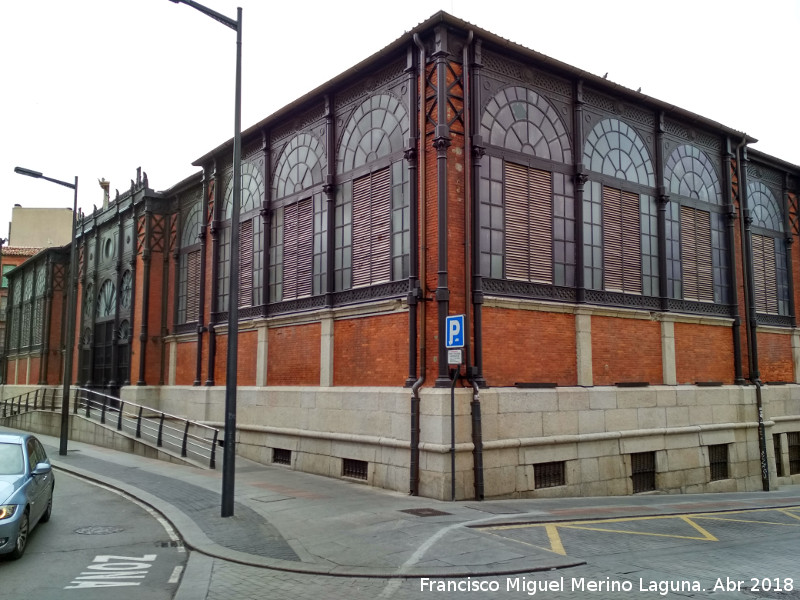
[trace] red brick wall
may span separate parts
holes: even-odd
[[[698,382],[720,381],[725,384],[730,384],[734,383],[735,376],[732,329],[728,327],[708,326],[680,323],[674,323],[675,335],[676,372],[678,384],[694,384]]]
[[[334,386],[403,386],[408,375],[408,316],[404,313],[388,315],[336,321],[334,325]],[[271,356],[273,347],[270,340]]]
[[[655,321],[593,316],[592,321],[592,346],[593,380],[594,385],[611,385],[622,382],[647,382],[660,385],[663,381],[661,349],[661,324]]]
[[[781,381],[790,382],[794,380],[791,341],[791,336],[781,334],[757,333],[758,345],[758,358],[761,381]]]
[[[35,385],[39,383],[40,369],[41,359],[37,356],[32,356],[30,360],[30,372],[28,384]]]
[[[163,279],[164,265],[163,254],[154,252],[151,256],[150,265],[150,297],[148,309],[148,339],[146,343],[145,370],[145,380],[148,385],[157,385],[161,379],[162,350],[161,329]]]
[[[175,381],[175,385],[192,385],[195,379],[197,342],[189,342],[187,343],[177,343]]]
[[[275,328],[269,330],[268,337],[267,382],[269,386],[293,385],[318,386],[320,381],[320,357],[321,327],[319,323]],[[218,355],[222,350],[218,344]]]
[[[256,374],[258,350],[258,334],[256,330],[249,330],[245,331],[240,331],[238,337],[238,357],[237,384],[240,386],[252,386],[256,385]]]
[[[484,377],[490,386],[511,386],[518,382],[554,382],[562,386],[577,385],[575,326],[574,315],[566,314],[495,308],[483,308],[484,358]]]

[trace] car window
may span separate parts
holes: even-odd
[[[43,448],[38,440],[34,438],[29,438],[27,445],[28,449],[30,466],[31,470],[35,469],[38,464],[46,460],[46,455]]]
[[[46,452],[38,439],[34,439],[35,443],[37,457],[36,464],[47,461],[48,460]]]
[[[23,473],[23,462],[22,445],[16,444],[0,443],[0,475],[10,475]]]
[[[26,444],[30,470],[34,469],[36,464],[35,451],[35,440],[32,438],[28,438]]]

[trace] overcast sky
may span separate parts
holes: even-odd
[[[413,0],[386,1],[366,0],[203,0],[203,4],[235,19],[237,5],[243,8],[243,80],[242,125],[245,129],[386,46],[440,9],[514,42],[610,80],[714,120],[759,139],[755,148],[800,166],[797,117],[800,79],[797,75],[800,0],[671,0],[667,1]],[[103,200],[98,178],[111,181],[111,193],[127,190],[141,165],[154,189],[165,190],[198,170],[190,163],[233,136],[235,32],[188,7],[163,0],[4,0],[0,34],[2,101],[0,105],[0,237],[6,237],[13,204],[29,207],[72,207],[72,191],[12,172],[19,165],[68,182],[79,176],[79,207],[88,213]]]

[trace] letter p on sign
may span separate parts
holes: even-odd
[[[464,347],[464,315],[455,315],[446,317],[446,348],[460,348]]]

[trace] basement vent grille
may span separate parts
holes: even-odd
[[[709,453],[711,481],[726,479],[729,477],[728,472],[728,444],[721,444],[719,445],[712,445],[708,447]]]
[[[565,465],[564,461],[558,461],[554,462],[550,462],[534,464],[534,483],[535,489],[547,488],[552,487],[562,486],[566,484],[565,477]]]
[[[363,480],[367,480],[368,470],[368,462],[352,459],[343,459],[343,469],[342,473],[344,477],[349,477]]]
[[[276,464],[291,465],[291,457],[292,453],[291,450],[284,449],[278,448],[273,448],[272,462]]]
[[[783,477],[784,473],[782,455],[782,449],[781,438],[780,434],[773,435],[774,454],[775,458],[776,474],[777,477]]]
[[[800,474],[800,432],[792,432],[787,434],[789,458],[789,475]]]
[[[655,452],[643,452],[641,453],[635,453],[631,454],[631,464],[633,488],[633,493],[652,491],[656,489],[655,480],[656,469],[655,468]]]

